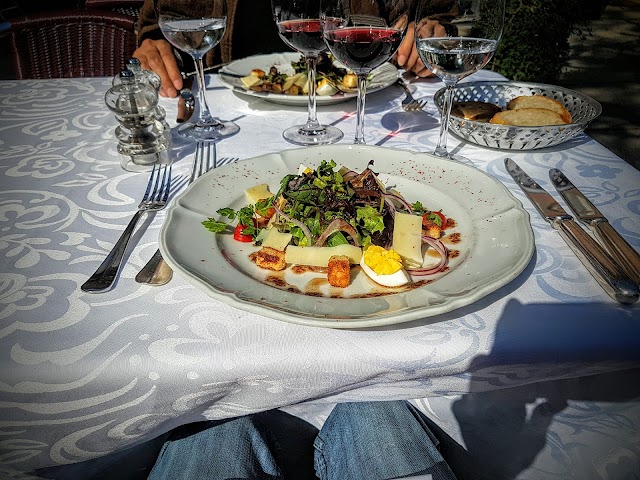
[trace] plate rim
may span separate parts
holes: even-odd
[[[198,179],[182,192],[169,207],[159,237],[160,249],[169,266],[187,280],[213,298],[236,308],[286,322],[310,326],[355,329],[390,325],[428,318],[443,314],[474,303],[511,282],[527,267],[533,257],[535,249],[535,242],[529,214],[520,202],[504,184],[484,171],[425,153],[406,150],[362,145],[334,145],[323,147],[311,147],[316,150],[361,150],[380,153],[392,151],[407,156],[450,162],[458,168],[469,168],[489,181],[511,202],[505,212],[513,210],[524,220],[522,250],[522,254],[504,276],[474,288],[472,293],[458,297],[440,305],[428,307],[417,307],[402,311],[364,316],[351,319],[337,316],[306,316],[286,309],[281,306],[260,303],[238,297],[234,292],[227,292],[217,289],[203,278],[175,259],[171,247],[168,243],[169,232],[172,227],[173,217],[180,208],[184,209],[179,200],[207,176],[224,175],[227,165],[209,172]],[[261,158],[277,155],[281,158],[283,154],[289,155],[310,150],[303,147],[265,154],[245,160],[247,166],[258,165]],[[240,273],[258,286],[273,288],[248,275]],[[407,292],[389,295],[403,295],[428,287],[424,286]],[[348,301],[349,299],[325,299],[324,300]]]
[[[307,96],[288,96],[281,94],[273,94],[268,92],[260,93],[244,89],[231,83],[229,79],[236,77],[225,76],[226,72],[236,74],[239,72],[231,72],[233,65],[255,58],[258,63],[259,59],[275,55],[281,55],[292,60],[300,58],[301,54],[297,52],[273,52],[268,54],[258,54],[249,56],[234,60],[220,69],[218,76],[219,81],[227,88],[236,93],[282,105],[293,106],[307,106]],[[317,106],[332,105],[348,101],[357,97],[357,92],[345,93],[339,96],[317,96],[316,99]],[[395,68],[396,74],[392,81],[378,87],[367,89],[367,94],[376,92],[389,87],[400,77],[400,70],[389,62],[385,62],[380,68],[387,68],[391,74],[391,68]]]

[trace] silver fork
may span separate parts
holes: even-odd
[[[163,285],[169,282],[172,278],[173,272],[169,265],[165,262],[159,248],[152,257],[136,276],[135,279],[137,283],[152,285]],[[189,179],[189,185],[197,178],[208,171],[217,166],[216,157],[216,143],[199,141],[197,144],[191,175]],[[224,163],[232,163],[228,161]]]
[[[120,269],[126,248],[138,222],[144,213],[160,210],[165,207],[171,185],[172,166],[159,165],[153,168],[142,200],[138,206],[138,210],[132,218],[121,236],[105,259],[92,276],[81,286],[81,290],[86,292],[97,293],[105,291],[111,288]]]
[[[395,83],[402,87],[406,95],[405,99],[402,102],[402,108],[406,111],[422,111],[427,102],[424,100],[416,100],[412,95],[408,87],[402,78],[397,78],[399,79]]]

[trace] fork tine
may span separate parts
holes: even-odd
[[[166,185],[164,182],[164,176],[163,179],[164,193],[162,194],[161,199],[164,202],[166,202],[168,198],[170,192],[172,177],[172,165],[170,164],[167,169],[165,166],[165,175],[167,175],[167,171],[168,169],[168,174],[166,182]]]
[[[192,171],[189,183],[192,183],[199,175],[198,171],[201,166],[201,162],[203,151],[204,146],[203,142],[198,142],[196,148],[194,162],[192,166]]]
[[[150,176],[147,185],[145,192],[143,196],[143,201],[147,201],[151,192],[151,189],[154,183],[154,182],[157,178],[157,165],[154,165]]]
[[[207,144],[207,148],[206,163],[205,172],[207,172],[212,169],[210,168],[214,168],[217,166],[215,165],[216,159],[216,147],[214,142],[213,147],[214,153],[212,158],[211,151],[211,144],[209,141]]]

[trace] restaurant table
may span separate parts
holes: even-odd
[[[134,276],[156,250],[165,210],[147,218],[137,231],[114,289],[102,294],[83,293],[79,288],[105,257],[137,208],[149,175],[121,169],[114,135],[116,119],[103,103],[111,78],[0,81],[0,447],[0,467],[6,476],[95,459],[161,435],[176,426],[205,419],[222,419],[280,407],[319,426],[335,402],[396,399],[410,399],[434,421],[434,428],[470,455],[501,443],[501,463],[525,452],[523,464],[504,478],[609,478],[605,472],[640,468],[640,380],[640,306],[619,305],[609,298],[555,231],[538,214],[504,169],[503,159],[510,156],[549,190],[548,169],[558,166],[593,201],[634,248],[640,248],[640,172],[585,134],[555,147],[525,151],[490,150],[449,136],[449,150],[468,159],[478,168],[503,183],[528,211],[537,246],[528,267],[513,281],[475,302],[447,313],[405,323],[375,328],[341,330],[297,325],[238,309],[211,297],[177,273],[167,285],[156,287],[135,283]],[[229,90],[210,75],[207,92],[213,114],[236,121],[241,131],[217,144],[217,158],[248,158],[295,147],[282,140],[282,130],[305,119],[307,108],[283,106]],[[415,97],[430,101],[424,112],[405,112],[399,107],[404,93],[396,85],[368,95],[365,136],[368,145],[429,153],[434,149],[439,120],[431,99],[442,84],[434,78],[410,82]],[[355,100],[318,108],[318,119],[343,129],[345,146],[354,141]],[[194,145],[174,137],[174,175],[189,175]],[[472,423],[508,413],[512,407],[518,414],[512,430],[491,431],[491,421],[473,430]],[[160,99],[171,125],[175,125],[176,99]],[[485,70],[469,77],[469,81],[503,78]],[[522,446],[520,434],[539,443]],[[596,451],[594,436],[607,447]],[[544,422],[532,424],[545,411]],[[465,467],[455,466],[462,479]],[[487,459],[487,451],[474,456]]]

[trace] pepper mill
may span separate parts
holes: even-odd
[[[126,69],[134,73],[134,77],[137,82],[151,85],[158,94],[161,87],[161,79],[156,73],[150,70],[143,69],[138,58],[132,57],[127,62]],[[156,119],[159,123],[158,127],[163,129],[168,142],[170,145],[171,135],[171,128],[166,119],[166,112],[162,106],[158,105],[156,109]],[[114,77],[112,84],[115,86],[121,83],[120,76],[119,74]]]
[[[158,104],[158,95],[156,91],[149,83],[137,81],[134,73],[129,70],[123,70],[119,75],[119,83],[111,87],[105,95],[105,103],[110,110],[114,112],[119,123],[115,132],[118,142],[118,151],[121,157],[121,164],[124,169],[130,171],[138,171],[151,170],[154,165],[160,163],[170,163],[168,152],[168,139],[161,122],[157,120]]]

